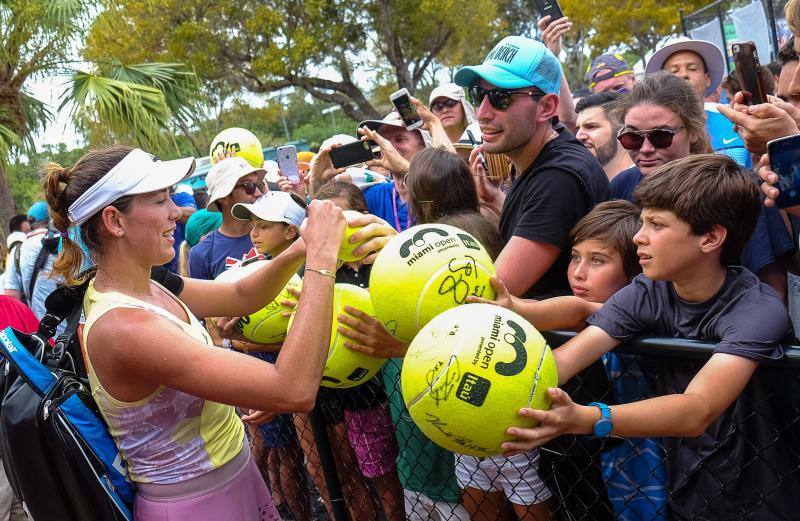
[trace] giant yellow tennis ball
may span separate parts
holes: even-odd
[[[282,342],[285,338],[288,328],[289,318],[282,315],[288,309],[280,304],[284,300],[296,301],[296,297],[287,290],[291,288],[301,291],[302,287],[302,281],[299,276],[295,274],[276,298],[258,311],[248,316],[242,316],[235,326],[245,338],[254,342],[268,344]],[[250,274],[264,266],[269,260],[260,260],[248,264],[243,267],[230,268],[219,275],[215,280],[234,281]]]
[[[412,227],[394,237],[378,254],[370,275],[370,292],[374,308],[379,318],[393,335],[406,342],[410,342],[422,327],[442,311],[466,303],[467,296],[472,295],[493,299],[495,295],[488,279],[496,273],[490,257],[483,246],[471,235],[456,227],[442,224],[424,224]]]
[[[349,240],[350,236],[361,229],[363,227],[352,227],[348,225],[345,230],[345,234],[339,252],[338,257],[341,261],[348,262],[353,262],[358,261],[364,258],[366,254],[357,256],[353,254],[353,250],[365,242],[365,241],[350,244]],[[349,216],[357,216],[362,215],[358,212],[349,210],[343,212],[346,218]]]
[[[498,306],[487,304],[468,304],[443,312],[423,327],[411,343],[403,363],[401,381],[403,398],[414,422],[435,443],[454,452],[476,456],[491,456],[501,453],[500,443],[512,439],[505,432],[509,426],[528,428],[535,426],[535,422],[518,414],[520,407],[548,410],[551,404],[546,388],[557,386],[558,380],[554,357],[545,340],[534,327],[518,314]]]
[[[368,291],[352,284],[334,284],[334,292],[332,326],[331,340],[323,374],[321,385],[326,387],[337,388],[350,388],[365,383],[374,377],[386,360],[368,356],[345,347],[344,343],[349,340],[338,332],[339,323],[338,316],[345,313],[344,307],[349,306],[372,316],[374,315]],[[293,313],[289,326],[290,330],[295,317]]]
[[[232,127],[222,131],[212,140],[210,148],[210,158],[212,165],[217,162],[217,152],[221,151],[224,153],[231,151],[248,161],[253,167],[260,168],[263,166],[264,158],[262,146],[258,138],[253,133],[246,129],[237,127]]]

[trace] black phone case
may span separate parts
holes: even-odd
[[[558,3],[557,0],[535,0],[536,5],[537,9],[542,17],[551,16],[550,23],[556,20],[564,17],[563,12]]]
[[[767,102],[766,93],[756,48],[754,42],[743,42],[733,44],[732,48],[735,65],[734,73],[740,84],[741,91],[745,93],[748,105],[755,104],[761,104]]]
[[[372,147],[376,145],[371,141],[360,141],[331,149],[330,153],[330,157],[333,164],[334,168],[342,168],[365,162],[374,158]]]

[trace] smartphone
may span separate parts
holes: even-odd
[[[767,100],[763,77],[762,68],[759,63],[758,56],[755,44],[751,41],[732,44],[732,51],[735,64],[735,68],[734,72],[740,84],[740,87],[745,96],[745,103],[748,105],[765,103]]]
[[[770,141],[767,143],[771,169],[778,177],[779,196],[775,199],[777,207],[784,208],[800,204],[800,135],[794,135]]]
[[[550,16],[550,23],[556,20],[564,17],[564,14],[557,1],[558,0],[535,0],[536,5],[541,17]]]
[[[293,145],[286,145],[277,148],[277,161],[281,175],[284,176],[294,184],[300,183],[299,168],[296,147]]]
[[[342,168],[365,162],[374,159],[376,156],[375,150],[378,146],[377,143],[371,140],[363,140],[333,148],[330,152],[330,156],[332,163],[335,168]]]
[[[414,130],[422,126],[423,122],[411,102],[410,95],[406,88],[403,88],[390,95],[390,100],[400,115],[403,122],[407,130]]]

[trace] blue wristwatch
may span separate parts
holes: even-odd
[[[601,413],[601,418],[595,423],[593,428],[594,436],[600,438],[609,436],[613,429],[613,424],[611,418],[611,411],[608,405],[597,402],[593,402],[587,405],[597,407]]]

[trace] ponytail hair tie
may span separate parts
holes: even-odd
[[[58,234],[61,238],[65,238],[69,239],[70,237],[69,231],[63,231],[65,232],[61,232]]]

